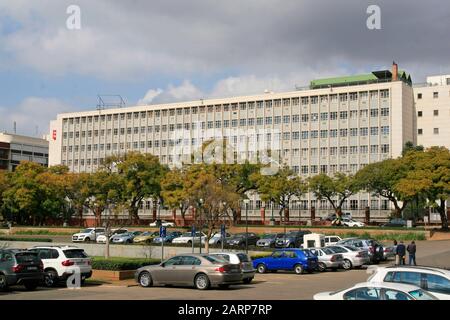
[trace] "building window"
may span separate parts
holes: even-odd
[[[418,117],[422,117],[423,116],[423,112],[422,111],[418,111]]]
[[[389,128],[390,130],[389,126],[382,126],[381,129],[381,134],[384,135],[389,135]]]
[[[423,133],[423,129],[418,129],[418,135],[422,135]]]
[[[434,128],[433,131],[434,134],[437,135],[439,134],[439,128]]]
[[[378,135],[378,127],[371,127],[370,130],[371,135]]]
[[[434,116],[438,116],[439,114],[439,110],[433,110],[433,114]]]
[[[439,96],[438,92],[433,92],[433,98],[435,98],[435,99],[439,97]]]
[[[418,93],[417,95],[417,99],[422,99],[422,93]]]
[[[382,144],[381,147],[381,153],[389,153],[389,145],[387,144]]]

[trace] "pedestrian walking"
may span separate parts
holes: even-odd
[[[400,264],[401,265],[405,264],[405,260],[404,259],[406,252],[406,248],[403,242],[404,241],[400,241],[396,248],[396,254],[398,257],[398,264],[397,264],[397,260],[396,263],[397,266],[398,265]]]
[[[407,250],[409,254],[409,265],[416,265],[416,246],[415,241],[413,241],[407,246]]]

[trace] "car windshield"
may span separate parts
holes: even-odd
[[[242,262],[251,262],[251,261],[248,255],[247,254],[239,253],[237,255],[241,263]]]
[[[39,260],[37,253],[33,252],[19,252],[21,253],[16,253],[15,256],[18,264],[19,263],[34,262],[38,262]]]
[[[331,247],[328,247],[336,253],[345,253],[347,252],[344,248],[335,246]]]
[[[83,229],[85,230],[81,230],[80,233],[89,233],[94,230],[92,229]]]
[[[346,248],[352,251],[359,251],[359,249],[351,246],[343,246]]]
[[[272,239],[277,237],[277,234],[264,234],[262,237],[262,239]]]
[[[86,258],[88,257],[86,253],[81,249],[71,249],[67,250],[63,250],[64,253],[66,257],[70,259],[71,258]]]
[[[192,237],[192,235],[189,231],[188,233],[184,233],[183,232],[182,237]]]
[[[428,293],[423,290],[419,289],[411,291],[408,293],[413,297],[418,300],[437,300],[437,298]]]
[[[309,250],[303,249],[305,250],[302,250],[306,256],[310,258],[315,257],[317,257]]]
[[[328,248],[323,248],[322,250],[325,254],[330,255],[328,254],[333,254],[336,253],[332,250]]]
[[[153,234],[150,232],[145,232],[140,235],[145,236],[149,236]]]

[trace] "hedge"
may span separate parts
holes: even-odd
[[[342,234],[337,234],[342,238],[351,238],[355,237],[360,238],[369,238],[379,240],[395,240],[399,241],[402,240],[406,241],[413,240],[426,240],[426,236],[423,232],[419,232],[397,233],[392,233],[373,234],[365,233],[359,234],[355,232],[349,232]]]
[[[135,270],[139,268],[144,266],[158,264],[160,263],[160,259],[131,258],[113,257],[106,259],[102,257],[93,257],[92,264],[92,268],[96,270],[109,270],[114,271],[131,270]]]
[[[34,230],[36,231],[30,230],[17,230],[19,231],[15,231],[14,234],[21,235],[52,235],[57,236],[62,235],[72,235],[72,233],[66,232],[55,232],[48,230]]]
[[[30,238],[12,237],[0,237],[0,241],[14,241],[33,242],[53,242],[53,240],[48,238]]]

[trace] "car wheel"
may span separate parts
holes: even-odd
[[[344,258],[343,263],[342,265],[343,269],[348,270],[352,268],[352,263],[349,259],[345,259]]]
[[[87,237],[84,239],[84,243],[85,242],[89,243],[91,241],[89,237]]]
[[[244,280],[243,278],[243,283],[246,284],[250,284],[252,282],[253,278],[245,278]]]
[[[24,285],[26,289],[26,290],[31,291],[35,290],[37,288],[38,284],[38,282],[36,281],[26,281],[25,283],[24,281]]]
[[[143,287],[148,287],[152,286],[152,279],[150,273],[146,271],[143,271],[139,276],[138,281],[140,286]]]
[[[186,243],[190,245],[192,244],[192,241],[190,240]]]
[[[318,265],[318,269],[320,272],[324,272],[326,269],[326,265],[323,263],[321,261]]]
[[[258,265],[257,266],[257,271],[262,274],[263,273],[265,273],[267,269],[265,265],[264,264],[260,264]]]
[[[8,286],[7,284],[7,280],[5,275],[1,274],[0,275],[0,290],[6,290]]]
[[[297,264],[294,266],[294,270],[296,274],[302,274],[303,272],[303,268],[301,264]]]
[[[45,275],[44,279],[44,283],[46,287],[53,287],[56,285],[58,276],[57,272],[54,270],[48,270]]]
[[[207,275],[202,273],[196,276],[194,282],[196,288],[200,290],[205,290],[209,288],[210,286],[210,281]]]

